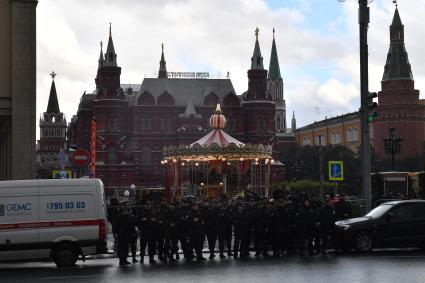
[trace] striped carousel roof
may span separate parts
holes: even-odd
[[[202,146],[209,146],[215,143],[222,147],[224,147],[231,143],[233,143],[237,145],[238,146],[244,146],[244,143],[241,142],[232,137],[220,129],[215,129],[197,141],[191,144],[192,147],[195,144],[199,144]]]

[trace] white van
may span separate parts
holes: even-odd
[[[86,255],[106,253],[107,228],[103,182],[98,179],[69,179],[31,180],[7,181],[0,182],[0,261],[23,259],[31,259],[52,258],[58,266],[71,266],[75,264],[79,255],[83,257]]]

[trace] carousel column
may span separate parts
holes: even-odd
[[[251,159],[249,162],[250,169],[250,173],[251,177],[250,175],[251,182],[250,187],[250,191],[254,191],[255,184],[254,181],[254,172],[253,167],[254,169],[253,165],[254,165]]]
[[[199,164],[197,161],[195,164],[195,171],[196,169],[195,174],[195,175],[194,179],[195,177],[194,181],[195,179],[194,183],[197,183],[198,179],[197,180],[197,176],[199,172],[198,170]],[[197,194],[199,197],[199,186],[197,186]]]
[[[165,178],[165,197],[168,203],[170,201],[171,197],[171,187],[170,189],[171,184],[169,168],[169,165],[167,160],[164,161],[164,166],[165,174],[164,172]]]
[[[265,167],[266,165],[265,172],[265,196],[267,199],[269,195],[270,185],[270,163],[271,163],[268,158],[267,160],[266,158],[265,163]]]
[[[171,178],[173,189],[171,192],[171,195],[174,200],[176,194],[178,183],[178,172],[177,168],[178,166],[177,159],[173,159],[173,162],[171,170],[172,170],[172,174]]]
[[[176,178],[176,185],[175,198],[178,199],[180,198],[181,190],[181,161],[180,157],[177,161],[175,172]]]

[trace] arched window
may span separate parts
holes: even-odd
[[[240,102],[238,98],[235,94],[231,92],[224,98],[223,102],[224,106],[239,106],[240,104]]]
[[[215,106],[219,101],[220,103],[220,99],[219,98],[215,93],[211,92],[209,95],[204,98],[204,105],[211,105]]]
[[[277,128],[276,126],[277,130],[281,130],[280,129],[281,120],[280,115],[277,115],[276,124],[277,122]]]
[[[53,137],[55,136],[55,131],[52,127],[50,130],[50,136]]]
[[[153,96],[149,93],[147,92],[145,92],[139,96],[138,101],[138,105],[155,105],[155,100]]]
[[[57,137],[61,137],[62,136],[61,133],[61,129],[59,128],[57,129],[56,130],[56,135]]]
[[[353,128],[353,141],[358,141],[358,129],[357,128]]]
[[[164,92],[158,97],[157,102],[158,105],[174,105],[174,99],[168,92]]]
[[[340,133],[338,130],[335,135],[335,142],[336,144],[340,144],[341,142],[341,138]]]
[[[145,146],[143,146],[141,152],[141,164],[144,165],[151,165],[151,149],[149,147]]]
[[[319,134],[321,135],[317,135],[316,138],[316,145],[326,145],[326,139],[324,134]]]
[[[44,129],[44,136],[47,137],[49,136],[49,130],[48,129]]]
[[[335,132],[332,132],[331,137],[331,143],[332,145],[336,144],[336,136]]]
[[[51,122],[54,123],[55,123],[55,116],[52,116],[51,118]]]
[[[353,140],[353,129],[351,128],[349,128],[347,134],[347,140],[348,142],[352,142]]]

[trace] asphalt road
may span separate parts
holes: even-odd
[[[416,282],[425,282],[425,253],[417,251],[380,251],[364,255],[349,254],[305,257],[294,256],[275,259],[267,259],[251,257],[244,260],[235,260],[231,258],[223,260],[218,259],[190,263],[183,260],[173,264],[140,265],[136,264],[124,267],[118,267],[116,258],[91,259],[84,263],[80,261],[76,267],[61,269],[56,268],[54,264],[49,262],[17,263],[0,263],[0,282],[242,282],[246,283],[255,282],[340,282],[348,283],[355,282],[395,282],[399,283]]]

